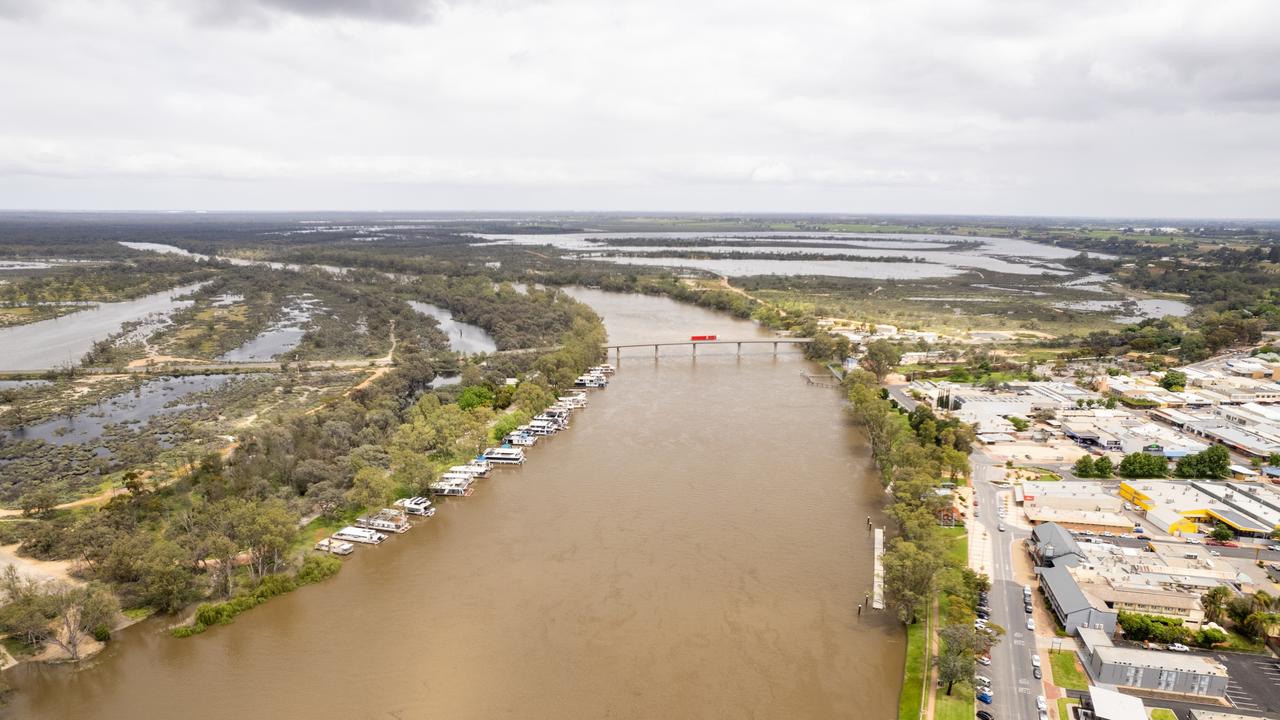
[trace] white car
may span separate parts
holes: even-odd
[[[1047,709],[1047,702],[1046,698],[1042,695],[1037,697],[1036,701],[1037,709],[1043,711]]]
[[[1035,627],[1034,618],[1028,618],[1026,624],[1026,629],[1030,631],[1034,631]]]
[[[1168,646],[1168,649],[1175,652],[1189,652],[1190,648],[1182,643],[1173,643]]]
[[[1033,667],[1037,668],[1041,667],[1041,662],[1040,657],[1036,654],[1032,654],[1031,659]]]
[[[992,685],[992,681],[989,677],[982,675],[975,675],[975,681],[980,685],[988,687]]]
[[[985,666],[989,666],[993,663],[990,657],[985,655],[980,655],[982,656],[978,656],[977,661],[981,664]]]

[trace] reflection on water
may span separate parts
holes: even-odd
[[[492,337],[480,327],[454,320],[452,314],[445,308],[419,301],[409,301],[409,305],[416,311],[436,319],[442,332],[448,336],[451,349],[457,352],[466,354],[494,352],[497,348],[496,343]]]
[[[218,387],[226,383],[231,376],[195,376],[152,380],[139,385],[137,389],[114,396],[69,418],[58,418],[34,425],[21,427],[11,431],[6,439],[15,441],[37,439],[56,445],[77,444],[97,440],[109,425],[123,423],[144,423],[156,414],[180,412],[195,406],[184,404],[170,404],[189,395]]]
[[[880,509],[884,496],[860,435],[846,424],[838,392],[805,386],[799,373],[815,369],[795,354],[734,356],[729,348],[706,347],[694,360],[686,353],[625,355],[611,388],[597,392],[566,433],[538,443],[524,467],[496,471],[472,497],[445,502],[436,517],[378,547],[359,547],[336,578],[271,601],[201,636],[180,641],[164,634],[165,618],[126,630],[90,668],[20,666],[5,675],[18,690],[5,713],[28,720],[92,717],[97,720],[267,718],[446,718],[453,720],[604,718],[619,720],[662,718],[887,718],[895,715],[904,652],[901,628],[887,615],[854,612],[871,583],[871,539],[862,519]],[[613,342],[677,339],[705,332],[741,339],[766,336],[755,325],[666,300],[573,290],[604,315]]]
[[[102,304],[57,318],[0,329],[0,347],[6,348],[0,355],[0,370],[41,370],[66,365],[75,365],[91,349],[94,342],[104,339],[120,331],[124,323],[150,318],[158,322],[178,309],[189,306],[191,301],[177,299],[201,287],[204,283],[194,283],[127,301]]]
[[[243,345],[220,356],[220,360],[235,362],[244,362],[267,361],[280,354],[296,348],[301,342],[306,333],[305,326],[317,308],[319,301],[308,293],[304,296],[290,297],[287,302],[281,309],[282,317],[266,330]]]

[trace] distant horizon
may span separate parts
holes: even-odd
[[[204,210],[72,208],[0,208],[0,215],[69,215],[206,216],[230,215],[251,216],[353,215],[377,216],[407,214],[473,216],[489,215],[508,216],[494,219],[517,219],[536,216],[565,217],[600,215],[645,218],[684,217],[716,217],[730,219],[743,219],[759,217],[925,220],[1058,221],[1103,222],[1111,224],[1126,222],[1166,222],[1185,225],[1196,223],[1280,223],[1280,217],[1099,215],[971,213],[905,212],[792,211],[774,210],[735,211],[731,210],[650,210],[628,209],[570,210],[559,209],[531,210],[493,208],[469,210],[463,209],[416,209],[402,208],[380,209],[226,209]],[[435,217],[422,219],[440,220],[448,218]]]

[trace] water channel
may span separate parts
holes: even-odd
[[[748,350],[738,359],[729,347],[704,347],[694,360],[686,347],[624,355],[612,386],[596,393],[568,432],[538,444],[523,468],[498,470],[470,497],[445,502],[436,517],[379,547],[360,547],[336,578],[273,600],[202,636],[178,641],[163,632],[167,619],[152,619],[123,632],[85,669],[25,664],[5,676],[18,689],[3,716],[28,720],[95,717],[101,720],[263,718],[447,718],[454,720],[597,718],[883,718],[895,716],[904,650],[901,631],[887,614],[855,613],[871,583],[871,540],[863,519],[877,512],[883,498],[862,437],[845,423],[838,391],[807,386],[799,374],[817,369],[794,354],[771,355],[771,345]],[[613,343],[684,339],[695,333],[747,339],[766,335],[752,324],[660,298],[573,291],[603,314]]]
[[[465,354],[494,352],[497,348],[495,340],[480,327],[455,320],[449,310],[435,305],[418,301],[407,302],[415,311],[435,318],[442,332],[448,337],[451,350]]]

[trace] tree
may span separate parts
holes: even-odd
[[[1178,392],[1183,391],[1187,382],[1187,377],[1184,372],[1176,370],[1167,370],[1164,374],[1160,381],[1160,386],[1169,391]]]
[[[104,628],[109,628],[119,611],[119,607],[113,595],[96,583],[80,586],[58,581],[40,581],[20,576],[11,563],[0,576],[0,589],[10,601],[0,612],[0,625],[10,632],[21,635],[30,645],[37,646],[51,643],[64,651],[72,661],[80,660],[81,645],[86,637]]]
[[[1217,585],[1204,594],[1201,599],[1206,619],[1212,622],[1219,622],[1223,617],[1227,602],[1232,596],[1230,589],[1222,585]]]
[[[1177,462],[1175,474],[1180,478],[1223,478],[1229,475],[1230,458],[1229,451],[1222,445],[1214,445],[1201,452],[1187,456]]]
[[[1235,533],[1230,528],[1223,524],[1219,523],[1215,527],[1210,533],[1210,537],[1219,541],[1227,541],[1231,540],[1235,537]]]
[[[897,347],[885,340],[876,340],[868,344],[866,353],[862,360],[862,365],[875,375],[877,382],[883,382],[885,377],[898,365],[901,359],[901,354]]]
[[[1095,464],[1091,455],[1086,454],[1080,457],[1073,466],[1073,471],[1076,476],[1082,478],[1090,478],[1094,477],[1095,469]]]
[[[460,408],[464,410],[468,410],[478,407],[491,407],[493,403],[494,397],[493,392],[486,387],[481,385],[474,385],[464,389],[458,399],[457,403]]]
[[[1167,477],[1168,462],[1164,457],[1140,452],[1127,454],[1122,460],[1118,469],[1118,473],[1121,477],[1130,478],[1158,478]]]
[[[48,485],[41,485],[20,497],[19,504],[24,516],[39,516],[47,514],[58,504],[58,495],[56,490]]]
[[[884,585],[887,598],[894,607],[898,617],[904,624],[911,624],[916,621],[919,608],[930,599],[935,575],[942,564],[941,555],[927,551],[911,541],[895,537],[882,557],[884,572]]]
[[[141,581],[144,601],[162,613],[175,613],[196,599],[199,593],[195,578],[184,562],[186,554],[175,542],[161,539],[151,546],[141,561]]]
[[[1012,424],[1016,431],[1021,432],[1025,431],[1030,428],[1030,424],[1026,419],[1016,416],[1008,416],[1008,421]]]
[[[1113,474],[1113,464],[1109,457],[1103,456],[1094,461],[1094,477],[1101,478],[1110,478]]]
[[[395,489],[395,483],[386,472],[375,467],[365,467],[356,473],[351,488],[347,493],[347,499],[351,504],[363,507],[381,507],[388,501]]]

